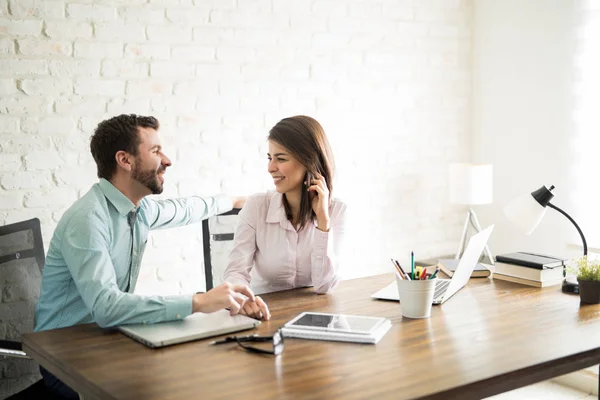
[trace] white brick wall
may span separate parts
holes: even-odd
[[[319,119],[330,137],[339,170],[334,194],[345,201],[351,209],[350,254],[343,267],[347,277],[389,272],[389,256],[405,259],[411,249],[421,258],[454,251],[460,232],[464,210],[447,204],[446,163],[467,160],[470,129],[470,61],[471,1],[383,1],[265,0],[261,1],[151,0],[93,2],[72,0],[0,0],[0,225],[37,215],[42,221],[44,239],[47,244],[61,213],[96,181],[93,161],[89,151],[89,137],[99,121],[125,111],[154,115],[162,122],[161,137],[173,164],[167,176],[165,196],[214,193],[225,190],[238,196],[272,188],[266,169],[266,136],[270,127],[283,117],[305,113]],[[153,233],[138,287],[140,292],[175,293],[203,288],[200,225]]]

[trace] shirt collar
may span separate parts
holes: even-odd
[[[269,208],[267,213],[266,220],[267,223],[282,223],[287,220],[285,213],[285,209],[283,205],[283,196],[281,193],[275,192],[271,197],[269,204]]]
[[[274,192],[271,196],[269,204],[269,208],[267,212],[266,221],[268,223],[279,223],[285,229],[291,230],[295,230],[290,221],[288,220],[283,203],[283,195],[278,192]],[[316,219],[311,222],[317,227]]]
[[[99,187],[103,194],[108,199],[121,215],[125,216],[131,212],[136,210],[135,204],[130,200],[110,182],[104,178],[100,178]]]

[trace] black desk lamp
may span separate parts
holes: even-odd
[[[530,194],[524,195],[514,200],[504,208],[504,212],[508,219],[528,235],[532,233],[541,221],[546,211],[546,206],[559,212],[565,216],[576,228],[582,239],[584,256],[587,256],[587,242],[579,226],[566,212],[549,202],[554,196],[551,192],[554,188],[553,184],[549,189],[543,186]],[[562,288],[563,292],[575,293],[579,293],[579,287],[575,277],[567,277],[563,282]]]

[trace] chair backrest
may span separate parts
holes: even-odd
[[[205,290],[207,291],[220,284],[227,264],[229,254],[233,243],[235,227],[240,209],[234,209],[230,211],[202,221],[203,250],[205,277]]]
[[[2,226],[0,228],[0,348],[8,340],[19,345],[23,333],[32,331],[33,327],[35,306],[39,296],[41,275],[45,260],[45,256],[39,218]],[[0,357],[0,371],[2,383],[0,387],[0,398],[4,398],[8,395],[24,388],[39,379],[39,371],[36,363],[31,360],[25,359]]]

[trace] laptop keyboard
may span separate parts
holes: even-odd
[[[450,282],[450,280],[439,280],[436,282],[436,286],[434,294],[433,299],[437,299],[442,297],[446,290]]]

